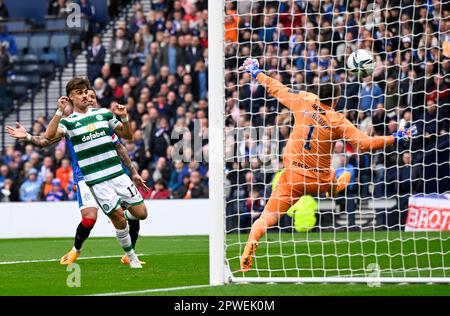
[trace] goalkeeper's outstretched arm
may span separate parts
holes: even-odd
[[[261,72],[255,77],[261,85],[266,88],[267,92],[272,96],[276,98],[285,106],[290,110],[293,111],[297,110],[302,107],[303,102],[307,98],[312,98],[316,97],[312,94],[304,91],[295,91],[284,85],[279,81],[268,76]]]
[[[265,88],[270,95],[276,98],[285,106],[290,110],[293,111],[297,110],[302,107],[306,98],[317,98],[313,94],[301,91],[294,91],[277,80],[265,75],[259,67],[259,62],[255,59],[247,58],[240,69],[248,72],[254,78]]]
[[[348,141],[353,145],[359,148],[359,150],[363,152],[373,150],[381,149],[387,146],[391,146],[401,141],[408,141],[412,136],[416,134],[416,130],[415,126],[405,129],[403,128],[389,136],[379,136],[371,137],[362,131],[357,128],[347,119],[343,115],[339,115],[339,120],[333,124],[337,130],[340,137]]]

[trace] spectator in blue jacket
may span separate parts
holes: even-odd
[[[169,188],[172,192],[176,191],[182,186],[183,182],[183,177],[184,175],[188,175],[188,169],[181,160],[178,160],[174,162],[173,170],[171,174],[169,184]]]
[[[370,76],[369,76],[365,78],[364,77],[364,81],[361,85],[360,90],[360,94],[359,92],[360,98],[359,109],[362,111],[372,111],[376,109],[377,104],[384,102],[383,92],[377,83],[371,81],[374,79]]]
[[[53,179],[52,182],[52,188],[45,198],[46,201],[50,201],[54,202],[68,200],[66,192],[62,189],[60,180],[58,179]]]
[[[6,43],[7,45],[8,53],[11,55],[16,55],[17,53],[17,47],[14,38],[11,34],[9,34],[5,26],[1,24],[0,25],[0,43]]]
[[[28,172],[28,179],[22,183],[21,187],[20,188],[20,200],[26,202],[38,201],[39,199],[39,194],[41,185],[41,181],[38,180],[37,175],[37,171],[35,168],[31,168]]]

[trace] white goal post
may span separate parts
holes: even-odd
[[[413,0],[404,5],[400,1],[301,1],[209,0],[208,4],[209,134],[209,222],[210,284],[245,283],[366,283],[370,286],[386,283],[450,283],[450,194],[449,153],[450,91],[450,56],[450,1],[436,1],[427,6]],[[408,144],[366,154],[341,141],[332,153],[332,164],[343,170],[353,169],[351,186],[336,198],[314,197],[317,204],[315,225],[302,231],[296,229],[292,218],[285,215],[260,240],[251,271],[241,273],[239,262],[253,222],[257,219],[270,196],[273,176],[282,168],[282,152],[293,123],[291,114],[253,79],[238,68],[246,57],[257,58],[263,72],[295,90],[308,90],[318,86],[325,75],[341,87],[341,100],[336,109],[347,115],[355,126],[370,135],[389,135],[396,130],[401,119],[418,126],[420,136]],[[353,49],[368,49],[376,59],[375,73],[368,79],[356,80],[345,68],[346,57]]]

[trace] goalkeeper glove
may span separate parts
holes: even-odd
[[[410,127],[405,129],[402,129],[398,131],[393,133],[394,139],[394,144],[395,144],[401,141],[409,141],[412,137],[413,136],[417,134],[417,127],[414,125]]]
[[[257,76],[261,71],[261,69],[259,69],[259,63],[257,59],[255,59],[247,58],[244,62],[241,68],[252,75],[253,78],[256,78]]]

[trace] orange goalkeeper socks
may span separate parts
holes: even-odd
[[[278,213],[272,212],[263,212],[259,219],[252,225],[251,231],[248,240],[252,240],[259,241],[259,240],[265,233],[267,229],[268,228],[274,226],[278,221]]]

